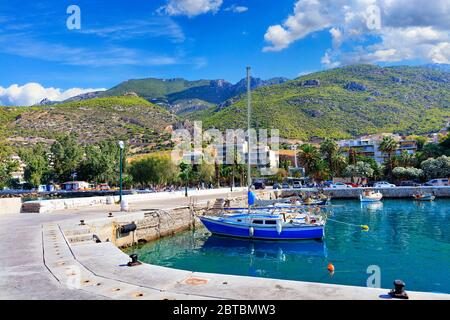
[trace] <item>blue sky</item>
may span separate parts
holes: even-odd
[[[61,93],[72,88],[108,88],[128,79],[149,77],[199,79],[225,79],[234,83],[244,77],[246,64],[252,66],[254,75],[265,79],[277,76],[292,78],[310,72],[352,63],[413,64],[432,62],[447,63],[450,58],[449,9],[448,0],[437,0],[423,9],[422,0],[276,0],[121,0],[99,1],[77,0],[16,1],[6,0],[0,4],[0,95],[11,95],[13,84],[20,89],[27,83],[36,83],[45,88],[57,88]],[[74,4],[81,8],[81,30],[69,30],[66,25],[68,7]],[[381,25],[374,29],[367,26],[367,13],[372,5],[380,9]]]

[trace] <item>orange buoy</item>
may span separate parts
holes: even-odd
[[[330,272],[334,272],[335,268],[333,264],[331,263],[329,263],[327,267],[328,271]]]

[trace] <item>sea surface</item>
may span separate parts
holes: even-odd
[[[333,201],[331,220],[327,222],[325,239],[321,241],[306,241],[274,242],[237,239],[210,235],[205,228],[199,228],[128,249],[127,253],[138,253],[140,260],[146,263],[193,271],[328,283],[361,286],[379,286],[390,289],[395,278],[405,281],[407,290],[450,293],[450,200],[436,200],[432,202],[419,202],[412,200],[388,200],[378,203],[362,204],[358,201]],[[329,263],[334,265],[335,270],[332,275],[327,269]],[[369,225],[368,233],[362,230],[358,225]]]

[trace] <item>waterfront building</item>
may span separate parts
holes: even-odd
[[[379,148],[383,135],[375,135],[352,140],[342,140],[338,142],[342,154],[348,155],[351,148],[354,151],[356,155],[362,156],[374,159],[377,163],[381,164],[384,162],[388,155],[379,150]],[[412,139],[407,139],[402,137],[398,135],[390,135],[397,141],[398,145],[396,152],[395,150],[395,155],[399,155],[405,151],[409,154],[415,154],[417,151],[417,142]]]
[[[12,155],[10,159],[16,162],[17,162],[18,166],[16,171],[11,173],[11,175],[12,179],[16,180],[20,183],[24,183],[24,173],[26,165],[25,164],[18,155]]]
[[[279,164],[279,153],[270,149],[269,145],[258,145],[252,146],[249,151],[248,143],[246,141],[242,143],[215,145],[217,163],[233,164],[233,160],[236,157],[238,163],[243,164],[248,163],[249,159],[252,166],[256,166],[263,174],[278,170]]]

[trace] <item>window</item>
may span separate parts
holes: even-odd
[[[276,221],[274,220],[266,220],[265,223],[267,225],[275,225],[276,223]]]
[[[262,224],[265,222],[262,220],[253,220],[253,224]]]

